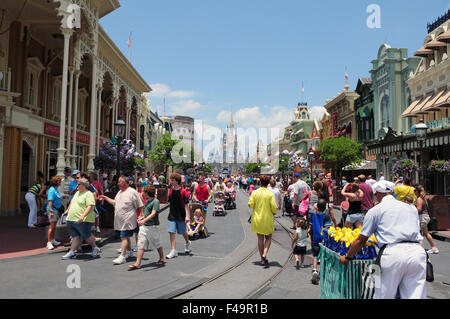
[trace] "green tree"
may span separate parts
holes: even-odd
[[[164,176],[167,176],[167,172],[169,167],[174,165],[172,158],[172,151],[174,147],[178,144],[178,141],[172,138],[170,133],[166,133],[159,138],[156,143],[152,150],[148,153],[148,157],[151,161],[159,164],[164,167]]]
[[[354,163],[360,163],[363,158],[364,154],[364,149],[362,144],[356,143],[350,139],[343,137],[339,137],[337,138],[332,138],[323,140],[320,146],[319,151],[321,152],[320,159],[323,163],[324,167],[328,169],[332,169],[336,171],[339,180],[341,179],[342,169],[347,166]]]
[[[284,177],[284,175],[289,173],[289,157],[285,156],[283,156],[279,158],[279,166],[278,170]]]
[[[260,174],[261,170],[261,167],[263,167],[267,166],[267,164],[259,163],[248,163],[246,167],[246,174]]]

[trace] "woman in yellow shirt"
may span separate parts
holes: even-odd
[[[272,236],[274,232],[274,217],[277,213],[277,206],[274,195],[267,187],[270,181],[270,177],[266,176],[262,176],[260,180],[261,182],[261,187],[253,192],[250,197],[248,204],[250,208],[254,208],[251,219],[252,231],[258,235],[258,246],[261,257],[261,265],[268,266],[267,255],[271,244]]]

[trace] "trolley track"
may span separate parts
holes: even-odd
[[[167,297],[167,299],[173,299],[181,297],[186,295],[196,290],[209,285],[214,282],[223,277],[235,271],[253,257],[260,250],[256,246],[249,254],[232,265],[225,270],[217,274],[205,279],[200,281],[193,285],[189,286],[184,289],[178,290],[178,292],[174,293]],[[244,299],[256,299],[266,291],[268,290],[270,285],[288,266],[293,256],[292,252],[290,252],[288,257],[285,261],[280,269],[272,275],[269,279],[265,280],[262,284],[245,296]],[[272,237],[272,242],[281,248],[286,250],[291,251],[290,247],[288,247],[284,244],[277,240]],[[275,218],[275,222],[288,234],[291,239],[293,238],[292,232],[276,219]],[[249,216],[251,215],[249,212]]]

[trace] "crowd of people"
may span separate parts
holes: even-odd
[[[420,185],[412,185],[410,177],[400,177],[389,183],[381,174],[378,182],[370,176],[359,175],[349,182],[344,176],[340,185],[328,175],[320,174],[314,179],[303,180],[298,173],[286,178],[253,175],[249,176],[200,176],[172,174],[169,179],[169,200],[168,231],[171,251],[165,256],[161,243],[159,221],[160,204],[157,198],[158,187],[166,187],[164,176],[142,172],[136,180],[131,176],[121,176],[110,179],[108,175],[103,173],[101,182],[96,173],[87,174],[67,167],[63,177],[55,176],[46,184],[41,173],[37,183],[31,187],[25,197],[30,208],[28,227],[36,228],[38,209],[45,209],[49,225],[47,246],[49,250],[61,244],[55,240],[55,231],[58,220],[64,218],[71,236],[71,248],[63,259],[75,258],[83,240],[92,247],[92,256],[96,257],[100,251],[95,242],[94,232],[99,232],[99,216],[105,201],[114,207],[114,228],[121,240],[120,256],[113,260],[113,264],[123,264],[137,251],[137,260],[128,269],[140,269],[144,251],[151,247],[156,249],[159,255],[156,266],[164,266],[168,259],[177,258],[176,235],[182,236],[185,241],[184,253],[191,253],[192,245],[189,236],[204,228],[204,222],[201,210],[196,211],[192,220],[188,202],[201,203],[205,211],[216,194],[225,194],[235,201],[237,189],[249,194],[248,206],[252,209],[250,220],[252,230],[257,236],[262,266],[269,266],[268,255],[274,231],[274,216],[279,214],[292,216],[294,234],[292,245],[297,269],[305,267],[304,262],[309,237],[313,257],[312,282],[317,284],[320,276],[318,269],[319,244],[323,227],[333,227],[361,228],[361,235],[353,246],[359,248],[374,232],[380,245],[386,246],[388,251],[397,251],[400,257],[396,259],[408,272],[407,268],[416,269],[416,288],[399,280],[395,281],[402,296],[423,297],[422,262],[424,256],[414,244],[423,244],[423,236],[429,241],[431,248],[426,253],[435,254],[439,252],[427,228],[430,219],[429,208],[424,187]],[[342,189],[340,193],[345,199],[341,221],[336,220],[333,207],[333,190],[336,186]],[[393,271],[385,269],[382,297],[392,294]],[[396,246],[401,244],[410,244],[409,251],[418,258],[408,260]],[[391,254],[383,253],[382,268],[393,262]],[[346,263],[358,251],[352,247],[347,256],[342,257],[341,262]],[[131,241],[135,236],[136,246],[132,250]],[[115,194],[113,198],[107,197],[105,193]],[[69,199],[64,206],[64,197]]]

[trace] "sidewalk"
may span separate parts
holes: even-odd
[[[450,230],[445,230],[447,231],[430,231],[430,233],[434,239],[447,242],[450,242]]]
[[[57,247],[51,251],[46,248],[47,239],[46,238],[46,227],[38,227],[34,229],[27,228],[27,221],[28,217],[26,214],[22,216],[8,217],[0,217],[0,259],[6,259],[30,256],[38,255],[52,252],[60,250],[65,250],[69,248],[62,245]],[[96,237],[98,246],[101,247],[116,239],[114,229],[108,228],[101,228],[101,233],[93,233]],[[167,204],[161,204],[161,211],[163,211],[170,206]]]

